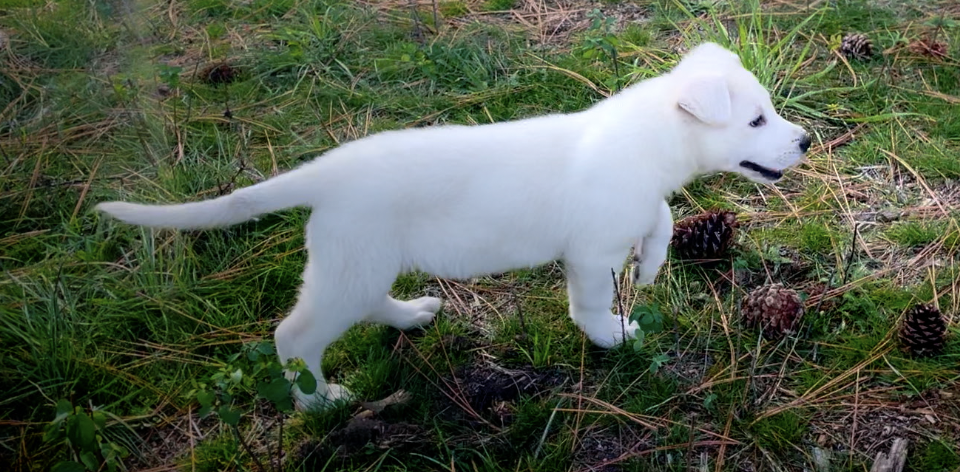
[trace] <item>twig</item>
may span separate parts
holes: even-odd
[[[0,145],[0,156],[4,157],[5,165],[10,167],[12,160],[2,145]]]
[[[621,91],[621,80],[622,80],[619,69],[618,62],[618,55],[614,47],[611,57],[613,63],[616,80],[615,82],[616,86],[616,91],[619,92]]]
[[[260,472],[266,472],[263,465],[260,461],[253,453],[249,446],[243,438],[239,430],[238,426],[234,425],[233,424],[232,428],[238,440],[241,444],[249,456],[253,459],[255,464]]]
[[[849,450],[853,451],[856,443],[856,435],[858,424],[860,398],[860,371],[858,371],[854,385],[855,390],[853,400],[854,400],[852,416],[852,426],[849,441]]]
[[[427,26],[423,24],[417,9],[417,3],[415,0],[411,0],[410,5],[411,10],[414,21],[414,27],[415,29],[414,34],[418,39],[421,45],[425,45],[423,30]]]
[[[81,189],[81,192],[73,212],[71,216],[71,220],[74,220],[77,216],[80,210],[98,170],[103,159],[101,156],[95,163],[85,184]]]
[[[438,383],[430,378],[422,369],[407,358],[407,356],[403,356],[415,370],[436,388],[446,397],[477,421],[481,422],[496,431],[500,431],[501,429],[477,413],[463,394],[463,390],[454,374],[453,379],[456,388],[453,388],[447,380],[443,378],[416,346],[416,345],[407,339],[405,334],[401,332],[401,337],[407,340],[408,345],[417,355],[424,362],[443,384],[442,386]],[[451,393],[442,387],[446,387],[455,393]]]
[[[517,299],[516,295],[513,293],[514,304],[516,308],[517,312],[517,316],[519,320],[521,329],[522,337],[525,341],[528,337],[528,334],[524,316],[523,315],[522,306]]]
[[[194,421],[193,411],[193,407],[192,405],[188,407],[187,421],[188,423],[186,429],[189,441],[191,472],[196,472],[196,464],[195,441],[194,433],[196,429]]]
[[[829,152],[852,141],[858,132],[866,126],[862,123],[840,135],[828,142],[819,145],[815,148],[810,150],[810,154],[818,154],[823,151]]]
[[[278,438],[277,451],[277,462],[275,468],[276,472],[282,472],[283,468],[282,460],[283,456],[282,449],[283,451],[283,427],[284,421],[283,412],[278,410],[277,412],[278,416],[279,426]]]
[[[855,224],[850,247],[841,275],[841,279],[844,283],[855,253],[857,239],[859,234],[859,224]],[[823,291],[818,302],[813,311],[813,313],[818,313],[828,293],[833,286],[837,273],[837,269],[835,268],[829,280],[827,289]]]
[[[153,166],[158,165],[158,160],[152,149],[147,143],[143,131],[147,126],[146,119],[143,112],[142,107],[135,111],[131,110],[131,115],[135,117],[138,125],[135,129],[138,140],[143,148],[145,153]],[[131,104],[126,101],[117,93],[117,97],[123,105],[125,107],[129,107]],[[126,84],[131,90],[135,89],[135,85],[131,79],[127,79]]]

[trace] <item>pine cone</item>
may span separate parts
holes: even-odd
[[[873,54],[872,42],[866,34],[854,33],[849,33],[842,40],[839,50],[844,55],[849,58],[862,59],[869,59]]]
[[[199,73],[199,77],[202,82],[212,85],[220,85],[233,83],[239,78],[240,72],[237,68],[231,66],[225,63],[216,63],[205,68]]]
[[[761,327],[765,338],[772,340],[778,339],[793,331],[803,314],[803,304],[797,292],[791,289],[786,288],[781,284],[770,284],[759,288],[748,294],[744,299],[741,306],[741,311],[745,325],[749,328]]]
[[[915,54],[928,57],[939,58],[943,58],[947,56],[947,46],[943,42],[935,41],[928,39],[923,39],[912,42],[908,45],[908,49]]]
[[[901,342],[910,352],[919,357],[933,356],[941,353],[945,343],[946,323],[940,312],[933,305],[920,304],[910,309],[906,314],[900,328],[899,337]]]
[[[712,211],[680,220],[674,226],[672,239],[671,243],[679,257],[686,259],[715,259],[723,255],[732,243],[735,231],[739,226],[734,212],[728,211]]]

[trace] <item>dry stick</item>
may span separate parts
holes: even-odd
[[[190,451],[191,471],[196,472],[196,461],[195,446],[194,429],[195,427],[193,417],[193,405],[191,404],[188,408],[188,421],[187,430],[188,434]]]
[[[419,14],[417,10],[417,5],[416,0],[411,0],[410,5],[411,10],[414,21],[414,34],[418,39],[422,46],[424,43],[424,37],[421,27],[421,20]]]
[[[158,161],[152,150],[147,143],[143,133],[143,128],[146,128],[146,120],[143,115],[142,110],[140,110],[133,113],[138,125],[143,125],[135,128],[138,140],[143,148],[146,155],[150,161],[152,166],[158,166]],[[129,107],[131,103],[128,103],[121,98],[118,93],[118,97],[123,105]],[[127,85],[132,89],[135,87],[131,79],[127,79]]]
[[[621,78],[618,63],[618,55],[614,46],[611,56],[614,68],[616,80],[615,82],[616,88],[616,92],[621,92]]]
[[[523,315],[522,306],[519,302],[515,294],[513,294],[513,299],[517,312],[517,316],[519,320],[521,328],[522,335],[522,339],[525,340],[529,338],[526,325],[524,316]]]
[[[579,379],[576,390],[577,398],[577,413],[575,419],[575,426],[573,429],[573,439],[571,442],[571,453],[574,452],[579,440],[579,432],[584,413],[582,413],[583,399],[583,388],[585,364],[585,353],[587,340],[586,336],[581,336],[581,353],[579,374]],[[559,409],[559,402],[557,407]]]
[[[748,395],[751,396],[750,404],[756,404],[758,399],[759,399],[756,386],[754,384],[754,380],[758,363],[760,358],[763,341],[763,334],[761,329],[757,336],[756,354],[754,354],[749,349],[747,354],[752,354],[752,357],[742,400],[746,400]],[[752,408],[748,403],[748,410],[752,410]]]
[[[625,328],[625,318],[621,299],[621,295],[615,269],[611,268],[611,273],[613,281],[615,294],[616,299],[618,308],[618,314],[620,315],[621,327],[622,338],[624,342],[626,341]]]
[[[81,208],[87,194],[92,184],[94,178],[103,160],[102,156],[95,163],[85,184],[82,188],[77,203],[71,216],[71,220],[75,220]]]
[[[440,28],[440,24],[438,10],[438,0],[433,0],[432,4],[433,8],[434,25],[435,29],[439,32]]]
[[[262,464],[259,459],[255,456],[249,446],[243,438],[237,426],[233,424],[232,428],[238,440],[241,444],[249,456],[253,459],[255,464],[260,472],[266,472]]]
[[[454,367],[449,355],[446,349],[445,343],[442,342],[442,337],[440,333],[439,323],[433,323],[433,327],[439,339],[441,339],[440,345],[440,349],[446,362],[457,389],[462,393],[462,388],[456,378]],[[442,281],[440,283],[441,288],[446,295],[446,291],[443,287]],[[469,404],[465,397],[463,400]]]
[[[856,247],[856,243],[859,233],[859,224],[855,223],[851,243],[843,269],[841,276],[842,283],[846,283],[846,277],[852,262]],[[823,291],[818,302],[813,311],[813,313],[818,313],[829,291],[832,287],[837,273],[837,268],[835,268],[828,281],[828,290]]]
[[[854,402],[852,416],[853,418],[851,432],[849,440],[849,450],[853,452],[856,439],[856,435],[858,423],[860,400],[860,371],[858,371],[854,385],[855,390],[854,397]]]
[[[11,165],[12,161],[10,157],[3,146],[1,144],[0,146],[0,154],[4,159],[6,165],[9,166]]]
[[[277,471],[280,472],[283,470],[282,461],[283,453],[282,455],[283,445],[283,426],[284,422],[282,414],[284,413],[280,412],[279,415],[280,415],[279,422],[280,420],[279,431],[278,448],[277,467]]]
[[[277,409],[277,419],[279,423],[278,439],[277,450],[277,455],[276,464],[274,468],[275,472],[282,472],[283,429],[284,420],[283,416],[283,412]],[[288,395],[292,394],[293,385],[291,383],[290,391],[288,391]],[[267,449],[267,450],[269,454],[269,449]]]
[[[178,108],[177,104],[178,100],[173,100],[173,127],[177,143],[176,148],[176,155],[174,159],[174,165],[179,164],[183,159],[185,155],[184,150],[184,141],[180,130],[180,126],[178,118]],[[173,92],[179,94],[179,90]],[[160,111],[162,112],[162,107]]]
[[[730,371],[731,381],[736,376],[737,362],[736,350],[730,336],[729,324],[723,313],[723,306],[721,305],[720,298],[712,282],[708,284],[717,302],[720,312],[721,322],[730,348],[731,358]],[[727,443],[720,444],[715,468],[715,472],[720,472],[724,464],[726,457]],[[732,422],[734,414],[734,407],[731,405],[723,433],[723,437],[729,437],[730,431],[732,427]],[[731,284],[733,288],[733,293],[737,294],[735,272],[732,278]]]

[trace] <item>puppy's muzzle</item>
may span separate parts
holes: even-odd
[[[767,179],[773,181],[779,180],[783,175],[782,171],[769,168],[762,166],[751,161],[745,161],[740,161],[740,166],[755,172]]]

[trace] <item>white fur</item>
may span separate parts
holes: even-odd
[[[445,126],[384,132],[342,145],[318,159],[278,177],[213,200],[181,205],[151,206],[117,202],[102,203],[98,208],[128,223],[168,228],[208,228],[242,222],[260,214],[303,205],[313,210],[305,232],[309,257],[298,302],[275,332],[280,359],[301,357],[319,381],[317,395],[299,398],[300,407],[349,395],[344,388],[326,383],[320,369],[324,349],[352,325],[365,320],[404,329],[429,323],[441,307],[440,299],[425,297],[410,301],[398,301],[387,295],[398,273],[419,270],[443,278],[463,278],[534,266],[553,260],[565,261],[571,318],[597,346],[611,347],[634,335],[636,329],[611,312],[613,288],[611,269],[619,269],[631,246],[635,246],[634,282],[652,284],[666,256],[673,223],[665,198],[701,173],[736,171],[759,183],[772,181],[739,165],[744,159],[777,171],[790,167],[802,159],[801,140],[809,141],[802,129],[777,116],[767,92],[731,52],[709,42],[691,50],[671,73],[638,83],[584,111],[480,126]],[[767,124],[756,128],[748,125],[762,112]]]

